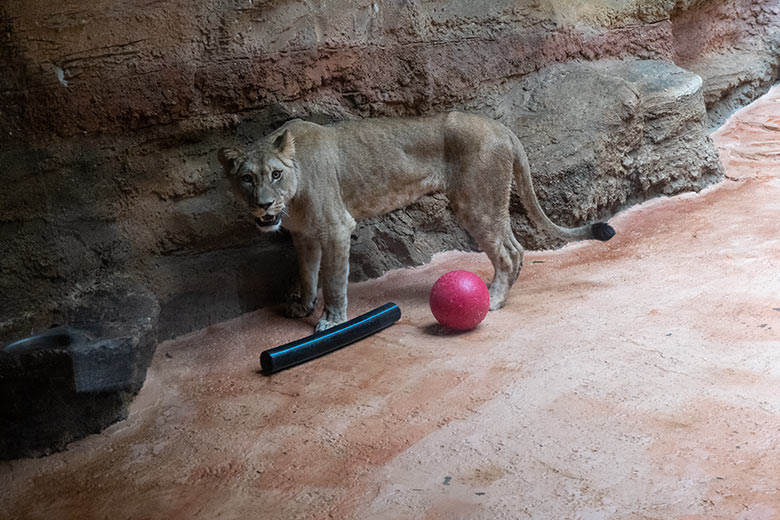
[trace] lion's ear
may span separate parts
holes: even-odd
[[[274,142],[274,146],[277,152],[282,155],[292,158],[295,153],[295,140],[289,131],[290,130],[285,130]]]
[[[227,173],[231,175],[235,174],[238,166],[243,156],[242,152],[233,148],[221,148],[218,152],[218,158],[224,169]]]

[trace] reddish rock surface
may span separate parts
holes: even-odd
[[[294,2],[283,7],[266,2],[234,1],[184,2],[128,2],[119,7],[104,1],[72,0],[61,5],[38,1],[10,3],[1,10],[0,62],[8,72],[0,79],[0,113],[5,113],[7,128],[2,137],[52,131],[62,135],[101,131],[120,132],[192,118],[208,117],[291,104],[311,112],[373,114],[419,114],[475,97],[484,84],[524,75],[550,64],[583,58],[616,57],[670,58],[672,54],[670,24],[662,6],[649,11],[644,24],[629,7],[613,10],[598,4],[593,14],[566,7],[566,2],[554,0],[547,6],[520,6],[505,0],[477,10],[467,3],[387,2],[368,0],[339,0],[332,2]],[[579,20],[594,28],[588,32],[575,27]]]
[[[327,113],[334,110],[361,115],[426,113],[474,98],[480,91],[559,62],[627,57],[673,61],[711,80],[722,98],[738,87],[751,87],[753,98],[778,72],[777,50],[780,13],[774,0],[705,1],[625,0],[621,2],[550,0],[523,3],[501,0],[476,8],[469,2],[338,0],[331,2],[291,2],[282,6],[267,2],[243,0],[192,2],[177,0],[164,2],[128,1],[119,6],[107,1],[69,0],[65,2],[9,1],[0,10],[0,109],[5,121],[0,139],[43,134],[74,135],[83,132],[120,132],[195,118],[206,127],[228,113],[292,105]],[[729,59],[729,52],[742,56],[741,67]]]
[[[320,359],[270,377],[258,375],[260,351],[309,333],[313,321],[290,321],[262,310],[159,345],[148,379],[127,420],[47,458],[0,463],[0,518],[347,518],[622,519],[629,518],[702,519],[771,519],[780,516],[780,372],[777,361],[780,344],[780,164],[780,87],[763,100],[736,115],[715,135],[729,179],[699,194],[658,199],[624,212],[612,221],[619,233],[610,243],[577,243],[557,252],[531,253],[505,309],[492,313],[473,333],[449,334],[437,327],[427,308],[428,290],[439,275],[451,269],[469,269],[486,278],[490,273],[489,261],[481,254],[446,253],[423,268],[392,271],[380,279],[350,286],[351,316],[393,299],[404,309],[402,321],[381,333]]]
[[[764,177],[768,171],[776,176],[780,169],[780,86],[775,86],[759,103],[755,103],[736,113],[727,124],[712,136],[720,152],[720,156],[727,172],[726,177],[733,180],[740,180]]]

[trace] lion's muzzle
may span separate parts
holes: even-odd
[[[281,214],[273,215],[267,214],[261,217],[255,217],[254,221],[257,226],[261,228],[267,228],[274,227],[279,225],[281,221]]]

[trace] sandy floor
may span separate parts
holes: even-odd
[[[260,351],[309,333],[312,322],[294,322],[262,310],[161,345],[129,419],[48,458],[0,464],[0,518],[221,519],[445,519],[780,519],[780,86],[760,102],[737,114],[716,136],[730,179],[700,194],[653,201],[613,218],[619,236],[608,243],[578,243],[556,252],[530,253],[506,309],[491,314],[475,332],[448,335],[436,326],[427,308],[427,291],[438,276],[451,269],[468,269],[488,278],[491,266],[482,254],[446,253],[424,268],[392,272],[380,280],[351,286],[351,317],[388,301],[397,301],[405,314],[400,322],[384,332],[318,360],[270,377],[258,375]]]

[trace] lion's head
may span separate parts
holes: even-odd
[[[259,141],[251,151],[245,152],[232,148],[219,149],[219,159],[226,171],[233,179],[238,191],[247,203],[259,229],[263,231],[275,231],[279,229],[286,205],[295,194],[297,189],[296,163],[294,158],[295,150],[295,142],[289,131],[285,130],[278,136],[272,135]]]

